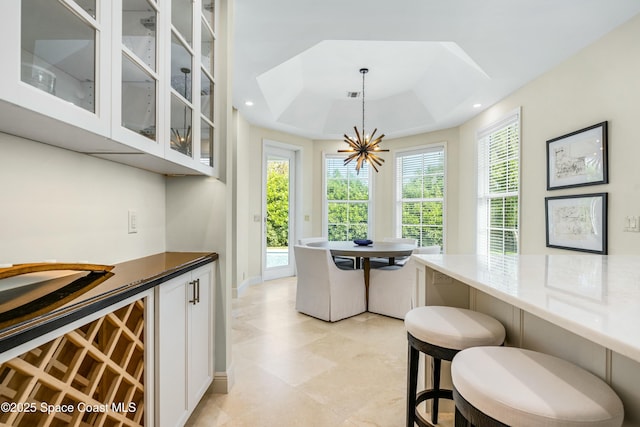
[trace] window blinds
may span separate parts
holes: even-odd
[[[519,188],[520,166],[520,114],[518,110],[486,129],[478,133],[478,233],[477,250],[479,254],[497,253],[502,254],[518,253],[519,249],[518,235],[519,223]]]
[[[397,234],[405,238],[416,238],[419,246],[444,245],[444,204],[445,182],[445,151],[444,144],[415,150],[401,152],[396,154],[396,223],[399,230]]]
[[[344,157],[334,156],[325,156],[325,208],[328,239],[332,241],[343,241],[367,238],[369,234],[370,206],[370,169],[368,164],[363,165],[357,175],[353,164],[344,165]]]

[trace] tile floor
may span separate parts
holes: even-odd
[[[399,427],[405,425],[406,339],[403,321],[370,313],[366,313],[334,323],[326,322],[295,312],[296,277],[265,282],[252,287],[233,302],[233,360],[236,382],[229,394],[207,393],[186,425],[191,427],[208,426],[309,427],[362,426]]]

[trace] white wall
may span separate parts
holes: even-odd
[[[199,251],[224,252],[225,232],[226,205],[225,200],[227,186],[222,182],[214,178],[195,176],[166,177],[167,207],[167,251]]]
[[[110,264],[165,251],[165,185],[163,176],[9,135],[0,132],[0,263],[38,262],[52,259],[71,262],[84,261]],[[128,234],[128,209],[137,210],[139,230],[137,234]]]
[[[236,208],[234,219],[235,224],[236,240],[235,255],[236,261],[234,287],[234,295],[237,295],[237,289],[244,281],[248,279],[251,271],[250,264],[251,257],[247,256],[253,243],[252,233],[255,226],[252,222],[251,210],[249,209],[250,201],[250,197],[247,197],[252,186],[258,185],[259,181],[255,181],[256,177],[252,176],[244,165],[238,165],[238,156],[240,156],[239,164],[245,162],[244,158],[250,151],[250,136],[251,128],[248,122],[236,111],[235,114],[235,126],[237,130],[237,142],[234,162],[237,164],[235,181],[236,183],[235,202]]]
[[[295,183],[301,188],[302,199],[300,202],[301,210],[298,214],[300,223],[301,237],[312,236],[312,230],[311,225],[315,218],[312,212],[312,183],[313,175],[309,172],[312,168],[312,140],[251,125],[239,116],[238,125],[237,164],[237,217],[238,257],[244,257],[246,262],[238,261],[237,284],[242,286],[242,282],[260,278],[262,274],[262,178],[263,141],[267,140],[286,144],[300,148],[301,154],[302,182]],[[310,221],[304,221],[304,215],[310,215]],[[254,217],[260,218],[257,222]]]
[[[460,127],[459,182],[475,182],[475,132],[491,123],[518,106],[522,106],[521,253],[568,253],[563,250],[545,248],[544,198],[548,196],[609,192],[609,254],[640,254],[640,233],[623,232],[624,217],[628,215],[640,216],[640,170],[637,165],[640,154],[639,110],[640,90],[640,19],[639,15],[555,68],[498,103],[479,116]],[[609,121],[609,184],[546,192],[546,141],[565,134],[605,120]],[[459,253],[472,253],[474,249],[475,217],[465,213],[475,211],[475,186],[461,186],[458,201]]]

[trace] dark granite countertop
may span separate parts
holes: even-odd
[[[0,279],[0,353],[24,343],[111,305],[135,295],[194,269],[219,259],[217,253],[191,252],[166,252],[116,264],[110,272],[76,273],[12,289],[4,290]]]

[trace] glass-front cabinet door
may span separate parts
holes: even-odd
[[[216,141],[217,130],[214,105],[215,85],[215,0],[205,0],[194,2],[190,0],[172,0],[170,38],[171,42],[170,89],[171,95],[168,110],[170,127],[168,136],[170,153],[166,155],[176,162],[188,161],[197,163],[203,170],[217,170]]]
[[[215,31],[215,2],[212,0],[203,0],[202,4],[201,23],[201,82],[200,89],[201,123],[200,146],[200,161],[205,165],[213,167],[216,165],[217,157],[215,154],[217,148],[216,141],[216,124],[214,104],[215,94],[215,69],[214,65],[216,36]]]
[[[191,48],[185,42],[185,38],[180,38],[178,34],[172,31],[171,48],[171,100],[170,123],[170,149],[183,155],[193,159],[193,111],[194,107],[193,100],[193,56]]]
[[[164,152],[161,136],[162,131],[159,125],[159,116],[163,100],[159,93],[161,81],[159,62],[163,58],[158,54],[159,46],[158,36],[160,19],[162,15],[155,0],[120,0],[119,8],[114,13],[114,21],[121,25],[114,25],[113,44],[118,47],[114,51],[112,70],[114,84],[113,99],[114,110],[113,115],[113,131],[114,137],[147,152],[162,156]]]
[[[96,52],[97,28],[95,4],[81,11],[90,12],[90,16],[85,16],[77,10],[56,1],[42,0],[29,0],[22,3],[21,20],[21,81],[92,113],[96,113]]]
[[[102,56],[110,53],[110,39],[103,36],[108,33],[110,2],[98,0],[8,0],[0,2],[0,15],[4,18],[0,35],[0,50],[3,54],[2,77],[0,81],[0,99],[25,109],[24,119],[33,127],[41,116],[46,116],[103,137],[109,135],[110,111],[110,81],[107,61],[101,60]],[[49,131],[54,139],[59,128],[53,127]]]

